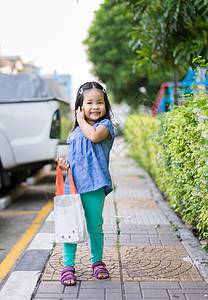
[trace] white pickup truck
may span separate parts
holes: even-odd
[[[54,79],[44,79],[34,74],[24,73],[20,73],[15,75],[10,75],[0,74],[0,193],[5,193],[32,173],[47,164],[52,162],[56,158],[58,145],[60,137],[60,124],[61,108],[65,105],[70,105],[61,88]]]

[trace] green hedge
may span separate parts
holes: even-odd
[[[207,92],[199,95],[186,102],[185,106],[176,107],[166,115],[154,118],[142,115],[132,115],[127,118],[124,130],[124,135],[129,145],[130,155],[153,176],[160,190],[168,196],[170,205],[176,212],[180,212],[187,223],[196,225],[198,230],[206,237],[208,237],[208,95]]]
[[[72,127],[72,120],[70,120],[64,117],[62,117],[61,120],[61,131],[60,138],[62,141],[66,140],[68,136],[70,131],[71,131]]]

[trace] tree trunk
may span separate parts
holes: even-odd
[[[176,67],[174,70],[174,104],[177,105],[178,105],[178,70]]]

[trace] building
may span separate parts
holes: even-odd
[[[20,56],[1,56],[0,59],[0,73],[5,74],[16,74],[22,72],[33,73],[37,73],[37,68],[32,64],[23,62],[23,61]]]

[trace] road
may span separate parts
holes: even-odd
[[[51,210],[53,206],[52,200],[54,195],[55,183],[55,170],[48,170],[46,171],[41,171],[29,181],[39,181],[27,186],[22,196],[17,197],[15,201],[7,208],[0,212],[0,290],[7,279],[25,252],[28,244],[33,238],[35,234]],[[18,193],[18,189],[12,193]]]

